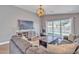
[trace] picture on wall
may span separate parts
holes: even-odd
[[[20,30],[24,30],[31,29],[35,28],[32,26],[34,25],[33,21],[22,20],[18,20],[19,31]]]

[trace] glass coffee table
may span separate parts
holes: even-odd
[[[41,45],[45,47],[46,48],[47,48],[47,44],[58,44],[62,42],[63,38],[59,37],[48,36],[44,36],[43,38],[42,36],[40,40],[39,38],[39,45]]]

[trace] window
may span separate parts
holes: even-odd
[[[48,35],[59,36],[69,35],[71,32],[71,26],[72,20],[70,19],[63,19],[65,20],[60,20],[48,21],[47,21],[46,25],[47,23],[47,29],[46,27],[47,31],[46,29]]]

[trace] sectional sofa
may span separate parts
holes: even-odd
[[[79,45],[74,43],[68,44],[64,44],[58,45],[48,44],[47,47],[48,48],[46,48],[41,45],[39,45],[39,39],[37,38],[36,37],[34,41],[30,41],[26,39],[24,39],[15,35],[13,36],[12,37],[10,41],[10,54],[74,54],[79,53]]]

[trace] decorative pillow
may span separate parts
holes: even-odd
[[[52,44],[48,45],[47,49],[51,52],[57,54],[70,54],[74,53],[75,50],[77,46],[76,44],[69,44],[57,45],[50,45]]]
[[[33,36],[32,38],[31,36],[31,41],[35,41],[39,39],[39,37],[37,36]]]
[[[79,44],[79,38],[78,38],[74,40],[74,43]]]
[[[68,41],[69,40],[73,42],[75,39],[75,35],[74,34],[70,34],[68,37]]]
[[[31,46],[39,46],[39,40],[35,40],[37,41],[31,41],[29,42],[33,45]]]
[[[28,38],[24,37],[26,36],[21,36],[23,37],[21,38],[27,41],[28,41]]]

